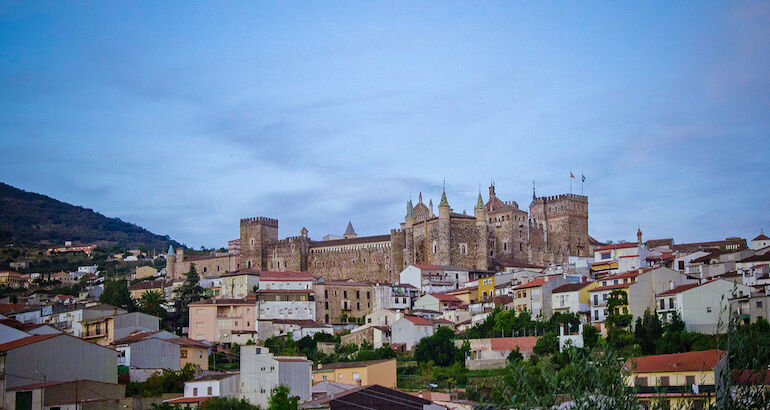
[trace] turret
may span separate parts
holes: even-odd
[[[356,232],[355,232],[351,221],[349,221],[349,222],[343,236],[344,236],[345,239],[349,239],[356,238],[357,236]]]
[[[411,228],[414,225],[415,221],[415,216],[413,208],[412,202],[413,201],[409,200],[406,205],[406,209],[405,224],[407,228]]]
[[[445,192],[445,190],[442,190],[442,193],[441,200],[438,206],[439,214],[439,219],[449,219],[451,211]]]
[[[482,225],[487,225],[487,216],[486,207],[484,204],[482,196],[480,192],[479,193],[477,203],[474,210],[474,215],[476,219],[477,224]],[[493,185],[490,190],[493,195],[494,193]]]

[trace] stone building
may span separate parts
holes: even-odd
[[[172,246],[169,246],[169,250],[166,256],[166,277],[173,279],[184,278],[186,273],[190,271],[190,266],[194,263],[197,273],[202,277],[215,276],[219,276],[229,272],[233,272],[239,269],[239,255],[230,253],[216,253],[208,256],[200,255],[185,255],[182,248],[177,249],[175,253]]]
[[[567,261],[569,256],[590,256],[591,241],[588,235],[588,198],[582,195],[566,194],[555,196],[538,197],[534,194],[528,210],[520,209],[516,201],[504,201],[497,196],[494,185],[489,187],[489,198],[485,204],[480,192],[472,215],[453,212],[444,191],[435,215],[432,200],[425,206],[420,193],[416,207],[409,200],[406,205],[406,215],[398,228],[385,235],[358,237],[350,221],[342,238],[316,241],[309,238],[307,229],[302,228],[300,235],[278,239],[278,220],[264,217],[245,218],[240,220],[240,266],[247,269],[281,271],[302,271],[331,280],[354,280],[374,282],[391,282],[398,279],[399,272],[411,263],[458,266],[473,270],[496,269],[504,263],[515,261],[543,266]],[[209,269],[237,269],[239,263],[223,255],[220,265],[212,262]],[[198,267],[198,271],[203,277],[207,274]]]
[[[316,303],[317,320],[326,323],[337,323],[343,321],[342,318],[347,318],[346,322],[356,318],[362,318],[371,312],[375,297],[374,287],[371,283],[354,281],[325,281],[316,283],[314,287]]]

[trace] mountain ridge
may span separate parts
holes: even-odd
[[[62,245],[66,241],[104,245],[112,244],[131,249],[143,246],[149,249],[165,250],[170,243],[176,247],[181,245],[166,235],[157,235],[138,225],[124,221],[116,217],[108,217],[89,208],[73,205],[42,194],[26,191],[0,181],[0,243],[20,242],[53,245]]]

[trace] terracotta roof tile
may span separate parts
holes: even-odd
[[[668,290],[657,294],[657,296],[663,296],[677,294],[696,287],[700,286],[700,284],[698,283],[693,283],[691,284],[687,284],[678,286],[673,289]]]
[[[391,361],[395,361],[395,359],[381,359],[379,360],[374,360],[354,362],[339,362],[326,364],[322,364],[320,369],[314,369],[317,370],[336,369],[351,368],[355,368],[368,366],[372,365]]]
[[[531,352],[536,344],[538,337],[534,336],[528,337],[512,337],[494,338],[490,339],[491,351],[513,351],[518,347],[521,352]]]
[[[766,240],[770,240],[767,236],[762,233],[756,237],[751,240],[753,241]]]
[[[638,246],[638,242],[631,242],[627,243],[622,243],[606,245],[601,247],[595,250],[600,252],[602,251],[618,249],[635,248]]]
[[[628,359],[625,364],[624,368],[637,373],[666,372],[671,371],[704,371],[713,370],[716,365],[725,355],[725,351],[713,349],[714,350],[699,351],[682,353],[658,355],[646,356]]]
[[[578,291],[582,289],[593,282],[581,282],[579,283],[569,283],[558,287],[552,290],[552,294],[559,293]]]
[[[447,294],[443,293],[430,293],[430,295],[441,301],[450,302],[462,303],[462,301],[458,298],[452,295]]]
[[[405,319],[416,325],[428,326],[432,326],[432,322],[429,320],[418,316],[406,315],[402,318]]]
[[[59,332],[55,334],[51,334],[35,335],[23,338],[2,344],[0,344],[0,351],[4,352],[10,350],[20,347],[35,343],[55,337],[62,336]]]

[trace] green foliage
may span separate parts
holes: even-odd
[[[511,336],[541,335],[549,331],[558,333],[560,327],[563,323],[569,329],[576,330],[579,325],[580,321],[577,315],[570,313],[556,313],[548,320],[534,320],[529,311],[516,312],[515,310],[503,310],[497,306],[484,321],[474,326],[465,333],[464,337],[472,339],[477,338],[485,338]]]
[[[111,281],[106,281],[104,285],[104,289],[99,298],[100,303],[106,304],[123,308],[130,312],[135,311],[136,309],[136,304],[129,291],[127,282],[122,280],[113,280]]]
[[[203,402],[198,408],[200,410],[258,410],[260,407],[250,404],[247,400],[230,397],[213,397],[215,398],[210,398]]]
[[[544,359],[536,361],[531,360],[527,361],[519,360],[512,363],[505,369],[503,377],[493,379],[489,382],[469,386],[469,398],[493,403],[497,406],[508,408],[550,408],[560,403],[565,397],[574,399],[577,405],[572,408],[587,409],[591,408],[618,409],[638,409],[639,405],[626,385],[620,369],[621,363],[613,353],[607,353],[592,358],[581,349],[571,348],[564,353],[563,365],[559,365],[552,360]]]
[[[199,301],[203,298],[203,288],[199,286],[199,276],[196,270],[195,264],[191,264],[189,270],[186,274],[186,280],[179,288],[174,291],[177,294],[174,306],[177,314],[177,327],[181,328],[188,325],[189,321],[189,304]]]
[[[755,323],[747,324],[741,324],[733,312],[729,327],[728,337],[723,340],[722,348],[728,351],[730,366],[734,369],[767,369],[770,365],[770,333],[770,323],[765,319],[759,319]]]
[[[518,346],[517,345],[516,349],[510,352],[506,360],[510,363],[508,364],[514,363],[520,361],[524,359],[522,354],[521,354]]]
[[[441,326],[432,336],[422,338],[414,349],[414,359],[419,363],[424,363],[430,361],[434,362],[437,366],[449,366],[457,360],[463,360],[462,356],[458,356],[458,351],[453,342],[454,334],[450,328]]]
[[[656,313],[651,313],[649,309],[646,309],[643,318],[637,318],[634,328],[634,334],[635,342],[640,345],[642,355],[648,355],[655,354],[656,350],[656,343],[664,335],[663,324]]]
[[[279,385],[272,390],[271,395],[268,401],[268,410],[296,410],[298,407],[298,398],[290,396],[290,389],[284,385]]]
[[[164,319],[167,314],[167,312],[163,306],[165,299],[164,295],[158,291],[154,290],[151,290],[144,293],[139,300],[139,310],[144,313]]]
[[[164,393],[182,393],[184,390],[184,383],[194,378],[197,367],[188,362],[180,371],[162,370],[161,374],[157,374],[150,376],[144,383],[131,382],[126,387],[126,397],[149,397],[158,396]]]
[[[590,324],[584,324],[583,327],[583,334],[584,344],[585,348],[589,350],[593,350],[602,339],[600,331]]]
[[[534,353],[541,355],[553,354],[559,351],[559,341],[558,336],[554,331],[549,331],[544,335],[538,338],[535,346],[533,349]]]
[[[144,245],[153,249],[165,249],[170,244],[179,245],[167,236],[156,235],[136,225],[125,222],[117,218],[108,218],[90,209],[64,203],[44,195],[24,191],[0,182],[0,207],[4,216],[0,219],[0,241],[19,243],[37,243],[43,241],[60,244],[68,240],[86,243],[98,241],[113,241],[126,248]]]

